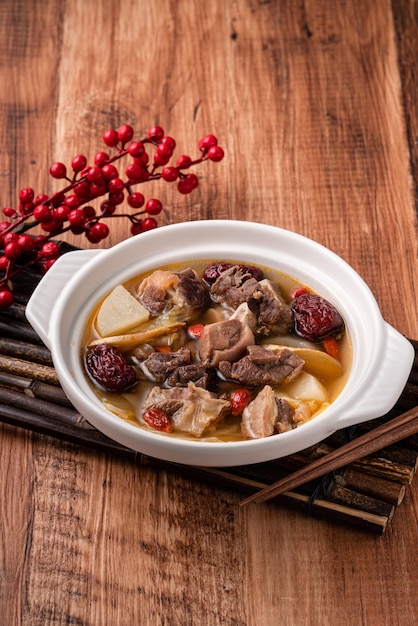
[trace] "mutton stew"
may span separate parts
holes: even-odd
[[[344,385],[351,365],[351,345],[342,317],[332,304],[293,278],[271,269],[238,262],[202,261],[161,268],[117,286],[97,306],[91,316],[84,335],[82,357],[86,373],[95,392],[108,410],[135,425],[169,436],[208,441],[239,441],[276,435],[298,427],[319,414],[337,397]]]

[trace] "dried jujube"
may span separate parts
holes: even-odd
[[[308,340],[315,342],[320,342],[326,337],[340,333],[344,327],[344,322],[342,317],[338,311],[332,304],[322,297],[311,293],[305,293],[295,298],[291,303],[291,307],[294,314],[295,332],[300,336]]]
[[[226,262],[220,262],[216,263],[213,263],[207,266],[204,271],[202,276],[202,280],[208,285],[212,285],[223,272],[237,265],[243,273],[248,274],[252,277],[259,281],[263,279],[263,273],[261,269],[257,267],[249,265],[237,264],[230,263]]]
[[[85,356],[85,364],[88,374],[95,383],[105,390],[111,393],[121,393],[134,390],[137,384],[137,378],[135,370],[128,362],[125,356],[118,348],[105,344],[98,344],[88,349]]]

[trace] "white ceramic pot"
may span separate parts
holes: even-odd
[[[62,386],[71,402],[90,423],[109,437],[130,448],[154,457],[178,463],[205,466],[233,466],[262,462],[294,453],[318,442],[339,429],[381,416],[391,409],[402,392],[412,366],[414,352],[411,344],[398,332],[384,321],[371,291],[357,273],[337,255],[314,241],[292,232],[270,226],[242,221],[211,220],[191,222],[162,227],[127,240],[107,250],[86,250],[67,253],[58,260],[41,281],[27,305],[26,313],[29,321],[49,348]],[[273,267],[304,282],[335,305],[343,316],[353,347],[352,368],[345,387],[335,401],[318,416],[294,430],[264,439],[226,443],[200,442],[167,437],[130,424],[105,410],[87,382],[82,365],[80,344],[87,319],[94,306],[115,286],[141,273],[170,263],[195,259],[239,260]]]

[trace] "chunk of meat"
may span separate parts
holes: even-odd
[[[227,361],[219,362],[218,369],[225,378],[236,381],[248,385],[277,385],[281,383],[289,382],[299,375],[302,370],[304,365],[304,361],[290,349],[282,347],[274,353],[258,345],[249,345],[247,349],[248,354],[235,363]]]
[[[292,406],[285,398],[276,397],[276,401],[278,408],[278,414],[275,425],[275,433],[282,433],[296,428],[301,424],[309,420],[311,416],[311,409],[307,403],[300,401],[297,402],[296,406]]]
[[[179,280],[177,293],[173,302],[179,306],[188,308],[194,311],[199,311],[208,303],[209,299],[207,290],[203,283],[198,279],[195,271],[189,268],[177,273]]]
[[[137,361],[144,361],[148,356],[154,352],[154,348],[151,344],[145,343],[138,346],[136,346],[131,352],[131,356]]]
[[[184,388],[191,381],[198,387],[208,389],[210,386],[213,379],[213,371],[198,363],[190,363],[190,364],[179,366],[168,376],[167,381],[168,386],[173,387],[179,386]]]
[[[251,439],[258,439],[270,436],[274,433],[274,427],[278,414],[278,408],[272,386],[266,385],[257,395],[254,399],[244,410],[242,416],[241,429],[244,436]]]
[[[168,309],[172,307],[172,303],[171,299],[178,285],[179,279],[175,273],[161,270],[156,270],[141,282],[138,289],[138,300],[150,311],[152,315],[160,315]]]
[[[187,396],[183,388],[171,388],[169,389],[155,386],[150,389],[144,401],[143,409],[146,410],[150,408],[156,408],[166,413],[171,417],[174,413],[174,412],[180,409]]]
[[[208,293],[203,283],[198,279],[195,271],[190,268],[177,272],[173,272],[162,270],[156,270],[141,282],[138,289],[138,298],[142,305],[153,315],[160,315],[174,308],[176,308],[183,319],[190,319],[194,313],[202,309],[208,301]]]
[[[151,389],[145,401],[144,412],[150,408],[157,408],[168,414],[171,418],[174,430],[184,432],[200,438],[208,427],[222,419],[229,410],[229,401],[218,398],[212,393],[196,386],[193,382],[189,382],[187,387],[175,387],[164,389],[157,386]]]
[[[257,333],[267,335],[274,332],[280,335],[285,335],[293,328],[293,315],[291,307],[287,305],[282,296],[279,289],[268,279],[264,279],[258,283],[248,300],[248,305],[251,311],[253,311],[257,318]]]
[[[280,433],[285,432],[294,428],[293,420],[294,410],[286,399],[282,398],[276,398],[276,403],[278,408],[278,412],[274,427],[275,432]]]
[[[248,273],[243,266],[235,265],[222,272],[217,279],[212,285],[210,289],[210,295],[213,301],[219,303],[225,303],[229,306],[235,309],[242,303],[246,302],[257,286],[258,282],[249,271]]]
[[[167,377],[170,374],[180,366],[189,364],[191,361],[191,351],[185,348],[180,348],[178,351],[165,353],[154,351],[143,361],[143,370],[146,374],[148,371],[152,378],[157,382],[163,382]]]
[[[255,266],[230,263],[220,261],[222,262],[215,262],[208,265],[205,269],[202,274],[202,279],[208,286],[212,285],[216,281],[220,274],[233,266],[238,266],[243,272],[252,274],[250,275],[257,280],[263,280],[263,270],[260,268]]]
[[[199,344],[199,353],[201,361],[206,365],[217,366],[222,360],[234,361],[239,358],[245,353],[248,346],[255,343],[254,335],[250,328],[238,319],[229,319],[227,320],[206,325],[202,333]]]
[[[257,319],[257,333],[264,335],[274,332],[281,335],[288,333],[293,327],[293,313],[291,307],[287,305],[281,294],[279,287],[275,285],[268,279],[257,280],[250,272],[246,272],[243,266],[235,265],[222,272],[210,288],[210,295],[213,301],[226,304],[235,310],[246,301],[249,308],[255,315]]]

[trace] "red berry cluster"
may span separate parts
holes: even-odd
[[[196,160],[187,155],[179,156],[174,165],[168,165],[176,147],[176,140],[166,135],[160,125],[150,128],[145,138],[134,140],[134,129],[128,125],[122,125],[118,130],[112,129],[104,131],[103,138],[106,150],[95,153],[91,166],[84,155],[78,154],[71,160],[71,174],[64,163],[56,162],[50,166],[49,173],[55,179],[65,180],[65,187],[52,195],[36,194],[32,188],[20,189],[18,210],[3,207],[3,213],[7,220],[0,223],[0,311],[14,304],[11,279],[24,268],[36,264],[45,272],[60,255],[59,245],[51,239],[67,231],[77,235],[84,234],[90,243],[98,243],[109,236],[109,228],[103,219],[113,217],[125,217],[131,222],[130,231],[133,236],[159,226],[155,218],[163,209],[161,201],[155,198],[146,199],[142,193],[133,190],[135,185],[160,178],[167,182],[176,183],[178,191],[183,194],[191,193],[198,185],[198,177],[190,171],[190,167],[206,160],[217,162],[222,160],[224,152],[214,135],[205,135],[198,143],[200,155]],[[45,235],[31,236],[26,232],[39,224]],[[123,173],[115,166],[124,156],[128,160]],[[126,202],[130,209],[130,213],[118,213],[116,208]],[[98,208],[92,206],[93,201],[104,196]]]

